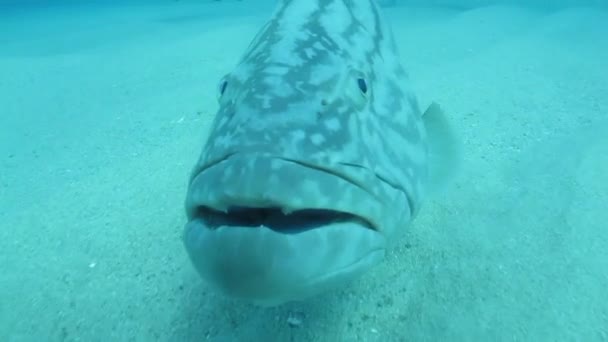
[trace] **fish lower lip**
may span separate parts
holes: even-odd
[[[353,214],[327,209],[302,209],[287,213],[279,207],[266,207],[262,208],[234,206],[225,211],[221,211],[205,206],[201,206],[197,208],[194,219],[202,220],[209,229],[216,229],[220,227],[248,227],[255,228],[263,226],[275,231],[285,233],[296,233],[331,225],[336,223],[353,222],[364,228],[375,230],[372,224],[363,218]]]

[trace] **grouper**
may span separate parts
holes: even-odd
[[[262,305],[276,305],[309,297],[346,284],[382,260],[388,248],[409,226],[433,182],[433,159],[441,160],[452,138],[443,114],[435,104],[423,114],[401,62],[392,33],[374,0],[279,0],[274,13],[257,34],[234,69],[218,81],[219,108],[199,159],[191,173],[185,206],[188,220],[184,230],[183,240],[190,259],[200,275],[210,286],[231,297],[240,298]],[[435,174],[445,175],[444,169]]]

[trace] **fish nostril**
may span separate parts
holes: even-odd
[[[327,99],[322,99],[321,101],[321,105],[323,106],[327,106],[328,104],[328,103]]]

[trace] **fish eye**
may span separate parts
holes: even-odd
[[[357,80],[358,86],[361,92],[365,95],[367,94],[368,90],[368,86],[366,80],[362,78],[358,78]]]

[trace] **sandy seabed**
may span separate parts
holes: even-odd
[[[304,302],[266,310],[228,299],[210,292],[188,261],[180,237],[185,219],[183,204],[188,176],[217,107],[216,91],[219,78],[231,69],[272,8],[248,8],[248,2],[200,3],[186,1],[149,5],[0,8],[0,340],[7,341],[453,341],[608,341],[608,330],[608,50],[608,11],[590,8],[572,8],[550,11],[503,6],[471,9],[393,7],[385,17],[392,22],[402,58],[423,104],[435,100],[443,106],[463,144],[462,167],[451,188],[430,201],[385,261],[353,285]]]

